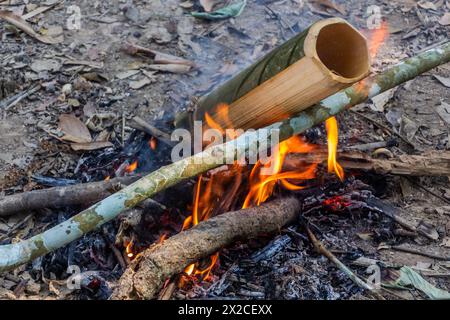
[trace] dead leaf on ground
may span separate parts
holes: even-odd
[[[75,143],[71,144],[71,148],[75,151],[90,151],[107,148],[109,147],[113,147],[113,145],[111,142],[107,141],[102,141],[104,142],[99,142],[79,143]]]
[[[371,97],[372,104],[369,105],[372,110],[378,112],[383,112],[384,110],[385,105],[392,99],[396,91],[396,87],[383,93],[372,98]]]
[[[448,124],[450,124],[450,104],[447,103],[442,101],[441,104],[436,109],[437,112],[442,119],[443,120]]]
[[[439,21],[440,24],[444,26],[446,26],[450,25],[450,12],[449,14],[448,12],[444,14]]]
[[[30,69],[37,73],[46,71],[53,72],[59,71],[61,67],[61,65],[57,60],[51,59],[41,59],[37,60],[34,60],[30,66]]]
[[[434,75],[434,76],[440,83],[446,87],[450,88],[450,78],[446,78],[438,75]]]
[[[438,9],[435,3],[434,3],[430,1],[422,1],[418,3],[418,6],[426,10],[436,10]]]
[[[5,20],[16,27],[34,38],[39,41],[48,44],[56,44],[61,42],[61,39],[54,39],[50,37],[42,35],[39,34],[34,31],[30,24],[28,24],[25,20],[18,16],[8,11],[0,11],[0,18]]]
[[[146,77],[139,80],[134,81],[130,81],[129,84],[130,88],[137,90],[140,89],[149,84],[153,81],[147,77]]]
[[[333,1],[329,0],[315,0],[316,3],[321,6],[332,9],[338,12],[343,15],[346,15],[346,11],[344,7],[340,5],[334,3]]]
[[[78,143],[90,143],[92,140],[91,134],[85,124],[82,122],[75,116],[71,114],[64,114],[59,117],[59,130],[63,132],[64,136],[60,139],[67,141]]]
[[[183,74],[184,73],[188,73],[192,68],[193,67],[179,64],[155,64],[153,65],[149,65],[148,68],[152,70],[159,71],[160,71]]]
[[[200,0],[200,3],[203,8],[205,12],[211,12],[213,8],[217,1],[215,0]]]

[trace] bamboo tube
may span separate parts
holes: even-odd
[[[177,127],[192,128],[193,120],[204,120],[206,112],[223,129],[257,129],[293,115],[363,78],[368,75],[370,68],[368,46],[365,37],[343,19],[337,18],[332,18],[320,21],[269,53],[259,61],[250,66],[222,85],[204,97],[200,98],[193,113],[183,113],[175,122]],[[221,104],[228,104],[227,116],[217,107]]]
[[[236,139],[220,145],[216,145],[192,156],[161,168],[151,173],[125,188],[81,212],[75,216],[42,233],[17,243],[0,246],[0,272],[8,270],[51,252],[77,239],[116,217],[122,212],[135,206],[142,201],[180,182],[222,165],[225,154],[232,152],[236,155],[241,154],[255,145],[261,144],[265,147],[270,147],[273,142],[270,134],[266,141],[260,141],[257,133],[248,132]],[[450,61],[450,41],[435,48],[430,49],[414,57],[410,58],[379,74],[364,80],[323,100],[292,118],[284,121],[275,123],[263,130],[279,130],[280,141],[285,140],[308,129],[349,108],[414,78],[423,73],[435,67]]]

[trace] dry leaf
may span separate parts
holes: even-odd
[[[90,151],[107,148],[109,147],[113,147],[113,145],[111,142],[107,141],[102,141],[104,142],[99,142],[79,143],[75,143],[71,144],[71,148],[75,151]]]
[[[440,83],[446,87],[450,88],[450,78],[446,78],[438,75],[434,75],[434,76]]]
[[[320,5],[324,7],[332,9],[338,12],[343,15],[346,15],[346,10],[341,6],[337,4],[330,0],[316,0],[315,2]]]
[[[427,10],[437,10],[437,9],[436,5],[432,2],[430,1],[427,1],[423,2],[419,2],[418,5],[420,7]]]
[[[148,68],[152,70],[158,71],[162,71],[176,73],[180,73],[180,74],[189,72],[192,68],[193,67],[189,66],[178,64],[156,64],[152,65],[149,65]]]
[[[140,89],[149,84],[153,81],[147,77],[146,77],[140,80],[134,81],[130,81],[129,84],[130,88],[137,90]]]
[[[200,3],[203,8],[205,12],[211,12],[213,8],[216,3],[216,0],[200,0]]]
[[[448,12],[444,14],[439,21],[440,24],[446,26],[450,25],[450,12],[449,14]]]
[[[450,124],[450,106],[449,104],[445,102],[441,102],[441,105],[435,108],[440,117],[448,124]]]
[[[82,122],[75,116],[71,114],[64,114],[59,117],[59,128],[65,135],[60,139],[64,140],[77,143],[90,143],[92,140],[91,134],[85,124]]]
[[[24,32],[33,37],[39,41],[48,44],[52,44],[61,43],[60,39],[54,39],[50,37],[38,34],[33,29],[25,20],[18,16],[8,11],[0,11],[0,17]]]

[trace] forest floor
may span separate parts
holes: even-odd
[[[164,129],[170,128],[175,115],[185,109],[192,99],[208,92],[215,86],[317,20],[334,16],[343,17],[370,38],[376,30],[372,29],[378,11],[388,27],[388,37],[381,46],[372,64],[374,73],[450,38],[450,1],[317,0],[249,0],[240,16],[216,21],[207,21],[193,17],[190,12],[203,10],[198,1],[162,0],[143,1],[53,0],[42,1],[0,0],[0,10],[11,10],[22,16],[41,6],[52,6],[48,10],[27,20],[37,32],[58,39],[57,45],[41,43],[0,19],[0,103],[17,94],[40,86],[27,97],[12,105],[0,105],[0,196],[43,187],[35,176],[61,178],[85,182],[93,178],[87,175],[81,176],[78,170],[82,159],[94,157],[104,150],[72,150],[58,128],[61,114],[73,114],[88,125],[93,141],[108,141],[114,150],[122,149],[132,131],[127,122],[137,116]],[[390,236],[386,240],[364,223],[339,217],[340,224],[326,226],[322,241],[337,251],[354,252],[382,261],[386,265],[415,267],[432,285],[450,291],[450,260],[440,261],[419,255],[391,250],[385,243],[396,243],[444,257],[450,257],[450,177],[430,178],[426,177],[410,178],[390,176],[381,177],[382,199],[401,208],[403,217],[415,223],[423,223],[434,227],[439,237],[435,240]],[[355,107],[356,112],[346,112],[337,117],[340,130],[340,147],[386,140],[395,138],[399,145],[387,148],[395,155],[419,153],[429,150],[450,150],[450,65],[446,64],[394,89],[380,99]],[[292,259],[292,252],[311,252],[304,242],[290,240],[275,259],[278,266],[285,268],[285,275],[271,282],[267,276],[275,271],[259,264],[260,279],[253,279],[249,268],[233,276],[238,248],[233,248],[213,277],[213,283],[226,274],[231,285],[219,291],[205,289],[212,284],[196,284],[193,289],[182,288],[174,294],[175,298],[211,298],[215,297],[308,299],[365,299],[366,295],[352,286],[350,281],[325,259],[316,255]],[[109,292],[67,290],[64,285],[67,251],[59,251],[59,256],[50,254],[45,258],[0,275],[0,297],[24,299],[105,299]],[[28,238],[77,212],[72,210],[45,210],[37,214],[27,212],[0,220],[0,245]],[[155,71],[147,59],[126,54],[121,48],[127,41],[193,61],[196,67],[186,73]],[[83,266],[85,271],[93,271],[113,287],[121,271],[113,268],[114,273],[94,259]],[[390,299],[420,299],[424,294],[412,290],[385,295]],[[71,27],[73,12],[68,8],[74,5],[81,9],[81,25],[77,28]],[[90,245],[96,246],[99,232],[86,237],[82,245],[93,256]],[[218,8],[235,1],[201,1],[215,4]],[[192,184],[183,185],[187,194],[192,194]],[[244,250],[249,257],[259,248],[252,249]],[[380,129],[376,122],[385,125],[390,131]],[[359,112],[373,120],[361,117]],[[53,270],[51,264],[60,266]]]

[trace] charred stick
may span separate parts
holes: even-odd
[[[375,289],[367,283],[360,278],[344,264],[332,253],[327,249],[322,242],[320,242],[312,232],[309,227],[306,227],[306,231],[316,251],[321,254],[327,258],[336,265],[336,267],[340,270],[346,275],[357,285],[361,288],[369,291],[375,294],[380,298],[385,299],[380,295],[374,291]]]
[[[183,271],[186,266],[210,255],[238,240],[246,240],[264,233],[274,233],[295,219],[300,209],[300,203],[295,197],[277,200],[260,206],[223,214],[202,222],[190,229],[182,232],[166,240],[162,243],[153,246],[139,254],[122,276],[116,289],[112,295],[112,299],[151,299],[155,297],[167,279]]]
[[[123,185],[128,185],[139,179],[141,176],[129,176],[125,177],[120,177],[102,181],[59,187],[37,190],[0,197],[0,216],[6,216],[21,212],[36,210],[44,208],[56,208],[75,205],[89,204],[94,203],[105,198],[118,190],[122,189]]]
[[[77,239],[116,217],[122,212],[135,206],[145,199],[180,182],[191,178],[221,165],[233,155],[234,159],[250,150],[269,148],[279,141],[271,137],[275,129],[279,134],[279,140],[283,141],[306,130],[347,109],[411,79],[435,67],[450,61],[450,42],[429,50],[419,55],[408,59],[386,71],[366,79],[323,100],[319,103],[301,112],[295,117],[279,122],[255,132],[250,131],[233,140],[223,144],[214,146],[192,156],[156,170],[127,187],[92,206],[66,221],[44,232],[29,239],[13,244],[0,246],[0,271],[9,270],[59,248]],[[268,138],[262,141],[261,137]]]
[[[448,257],[438,255],[430,252],[426,252],[411,248],[407,248],[402,246],[386,246],[382,248],[385,249],[390,249],[396,251],[397,251],[419,255],[433,259],[437,260],[446,261],[450,261],[450,256]]]
[[[137,116],[132,119],[132,120],[130,124],[131,127],[137,130],[142,131],[156,138],[161,141],[170,146],[174,146],[174,142],[171,139],[170,135],[153,126]]]

